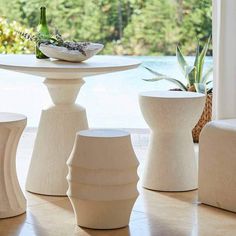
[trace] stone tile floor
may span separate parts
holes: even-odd
[[[94,230],[82,228],[76,226],[73,212],[69,200],[65,197],[52,197],[34,194],[24,191],[27,199],[27,213],[16,217],[0,220],[0,236],[60,236],[67,236],[76,235],[83,236],[88,235],[97,236],[124,236],[128,235],[143,236],[195,236],[199,235],[210,236],[236,236],[236,214],[208,206],[199,204],[197,198],[197,191],[181,192],[157,192],[144,189],[139,182],[138,187],[140,195],[134,206],[131,217],[129,227],[115,230]],[[27,129],[24,133],[20,142],[17,157],[17,170],[20,183],[23,190],[25,182],[33,146],[34,141],[36,134],[36,130],[32,129]],[[144,159],[146,155],[149,133],[143,130],[132,130],[132,140],[136,154],[140,162],[139,175],[142,173]]]

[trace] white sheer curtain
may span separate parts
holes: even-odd
[[[213,6],[213,53],[214,67],[213,78],[214,76],[213,107],[214,105],[213,115],[215,119],[219,119],[236,118],[236,0],[212,0]]]

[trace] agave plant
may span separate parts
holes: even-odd
[[[195,58],[194,63],[193,65],[189,65],[185,59],[179,47],[180,46],[177,46],[176,51],[176,56],[180,67],[185,79],[186,79],[186,84],[183,83],[179,80],[160,73],[150,68],[149,66],[145,65],[144,66],[146,69],[156,76],[155,78],[151,79],[143,79],[146,81],[158,81],[164,79],[169,81],[177,85],[180,90],[204,93],[210,93],[212,92],[212,88],[207,88],[207,84],[208,85],[213,82],[209,79],[210,74],[211,74],[213,69],[212,67],[207,70],[205,74],[203,74],[203,70],[206,54],[208,50],[211,39],[211,36],[207,41],[202,49],[203,50],[200,50],[199,41],[196,50],[196,54]]]

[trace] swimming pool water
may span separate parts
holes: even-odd
[[[87,108],[87,115],[90,127],[95,128],[148,128],[142,117],[138,103],[138,94],[143,91],[154,90],[166,90],[177,87],[175,85],[166,81],[152,82],[146,82],[141,79],[152,78],[152,74],[140,66],[139,68],[132,70],[96,76],[85,78],[86,83],[82,88],[76,102]],[[51,100],[47,90],[43,83],[43,78],[2,70],[0,70],[0,111],[13,112],[18,112],[27,115],[28,119],[28,127],[37,127],[42,109],[52,105]],[[159,72],[184,81],[180,70],[176,61],[176,57],[134,57],[145,63],[149,63]],[[212,65],[212,57],[206,58],[205,70]],[[188,60],[191,64],[195,58],[188,57]]]

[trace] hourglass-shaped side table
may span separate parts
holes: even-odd
[[[149,189],[164,191],[184,191],[196,189],[198,187],[197,174],[197,163],[195,156],[191,130],[199,119],[203,111],[205,100],[205,95],[191,92],[159,91],[151,91],[147,92],[141,93],[139,99],[141,110],[145,119],[151,130],[151,136],[146,163],[146,167],[143,176],[143,186]]]
[[[26,211],[26,200],[20,188],[16,172],[16,166],[15,162],[17,146],[22,133],[25,127],[27,122],[27,118],[23,115],[11,113],[0,113],[0,218],[4,218],[11,217],[22,214]]]

